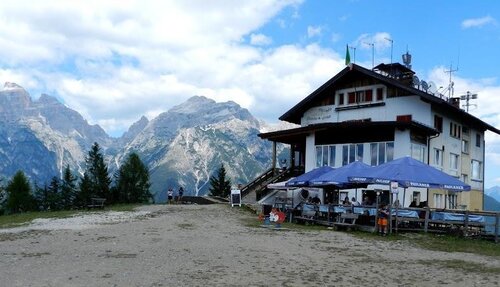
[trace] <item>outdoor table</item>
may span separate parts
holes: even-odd
[[[414,210],[397,210],[397,216],[400,217],[415,218],[419,218],[418,212]],[[396,210],[393,209],[392,211],[392,215],[395,216],[396,216]]]
[[[448,221],[452,221],[465,222],[465,215],[460,213],[437,212],[436,212],[432,212],[431,217],[432,220]],[[480,223],[485,223],[485,220],[484,216],[476,215],[470,215],[468,216],[468,220],[469,222]]]

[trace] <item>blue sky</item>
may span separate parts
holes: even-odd
[[[421,79],[434,82],[439,86],[448,86],[448,75],[444,71],[450,67],[458,70],[453,75],[455,96],[471,91],[480,95],[470,113],[500,129],[500,88],[499,75],[500,57],[496,54],[500,43],[500,5],[495,1],[331,1],[273,0],[235,1],[220,0],[162,1],[136,0],[112,1],[36,1],[0,1],[0,82],[15,82],[24,87],[36,100],[42,92],[55,96],[71,108],[77,110],[92,124],[99,124],[112,136],[119,136],[134,122],[144,115],[150,119],[195,95],[203,95],[218,101],[235,101],[260,119],[271,122],[343,68],[346,44],[356,48],[356,63],[369,68],[372,64],[371,42],[375,49],[374,63],[390,62],[391,44],[385,38],[393,39],[393,61],[401,61],[401,55],[408,49],[413,56],[413,68]],[[487,133],[486,187],[500,183],[500,137]]]

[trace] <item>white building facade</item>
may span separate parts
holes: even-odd
[[[305,172],[324,165],[339,167],[358,160],[370,165],[375,166],[400,157],[409,156],[428,164],[471,185],[471,192],[454,193],[440,190],[417,188],[409,188],[399,193],[398,199],[406,207],[414,200],[436,208],[451,208],[477,210],[483,209],[485,131],[489,130],[499,134],[499,130],[465,112],[458,107],[456,99],[452,103],[441,95],[428,93],[412,86],[413,71],[399,64],[379,65],[373,71],[351,64],[279,118],[292,123],[300,124],[300,128],[259,135],[272,141],[290,144],[292,151],[290,160],[294,166],[303,166]],[[345,196],[360,198],[368,195],[373,196],[375,189],[389,190],[388,186],[372,186],[360,191],[341,191],[341,198]]]

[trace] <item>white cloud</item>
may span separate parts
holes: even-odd
[[[493,17],[489,16],[484,16],[486,17],[478,18],[473,18],[462,21],[461,26],[465,29],[478,27],[479,28],[486,25],[491,24],[496,25],[496,21]]]
[[[307,29],[307,33],[309,38],[315,37],[316,36],[320,36],[322,32],[322,27],[318,26],[308,26]]]
[[[272,43],[272,39],[269,37],[263,34],[253,34],[253,32],[250,36],[250,42],[252,45],[263,46],[269,45]]]
[[[361,49],[371,49],[371,45],[368,44],[374,44],[375,51],[380,52],[385,51],[386,49],[391,47],[391,41],[390,43],[391,36],[389,33],[385,32],[377,32],[379,33],[371,34],[363,34],[358,37],[354,42],[353,45]]]
[[[0,54],[0,64],[8,69],[0,70],[0,80],[15,82],[23,86],[36,97],[42,92],[55,94],[70,107],[80,112],[92,123],[100,123],[107,131],[116,135],[127,129],[129,124],[144,114],[150,118],[193,95],[203,95],[222,100],[233,100],[245,107],[251,107],[266,98],[268,91],[255,92],[260,88],[250,86],[249,81],[237,78],[253,70],[275,54],[274,50],[262,50],[246,44],[242,39],[249,36],[254,45],[268,45],[272,42],[271,38],[254,32],[287,7],[293,8],[290,17],[298,17],[297,7],[302,0],[289,0],[238,2],[216,1],[205,2],[187,1],[123,1],[118,4],[114,1],[95,1],[78,1],[34,2],[30,1],[0,2],[0,40],[3,44]],[[260,73],[255,82],[265,86],[265,75]],[[275,67],[264,67],[272,72]],[[270,116],[263,114],[255,114],[259,117]],[[270,119],[277,119],[275,113]]]

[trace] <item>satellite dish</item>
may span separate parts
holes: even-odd
[[[413,76],[413,84],[415,88],[419,89],[420,85],[420,81],[418,77],[417,76]]]
[[[437,89],[436,84],[432,81],[431,81],[427,84],[429,84],[428,91],[430,93],[435,95],[437,93]]]
[[[421,86],[423,90],[427,92],[429,87],[427,83],[427,81],[426,83],[423,79],[421,82]]]

